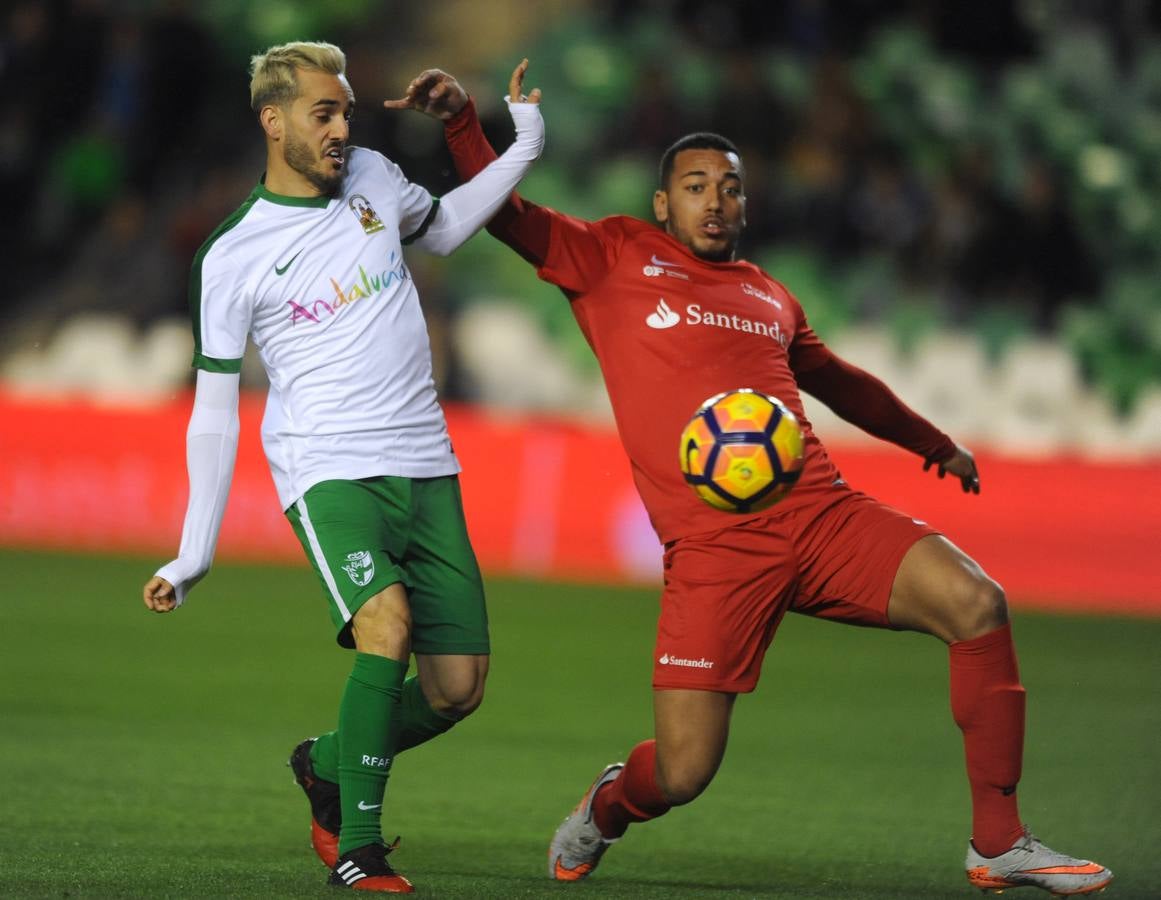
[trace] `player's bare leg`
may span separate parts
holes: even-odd
[[[888,606],[888,618],[895,627],[931,634],[949,644],[979,637],[1007,624],[1008,616],[1006,601],[1002,588],[987,576],[980,566],[944,537],[931,534],[916,542],[904,556],[895,578]]]
[[[935,635],[949,645],[951,705],[954,719],[963,733],[973,812],[973,830],[965,865],[970,882],[978,888],[996,890],[1030,884],[1058,894],[1079,894],[1100,890],[1112,880],[1112,873],[1101,865],[1052,851],[1033,837],[1020,820],[1015,792],[1022,770],[1025,694],[1020,681],[1004,592],[981,567],[944,537],[931,535],[916,542],[905,556],[895,577],[887,614],[893,626]]]
[[[654,711],[656,746],[656,783],[671,807],[689,803],[704,791],[716,773],[724,756],[728,735],[730,718],[736,694],[695,690],[659,690],[654,692]],[[604,825],[604,818],[598,808],[598,821]]]
[[[475,711],[482,704],[489,665],[489,655],[437,654],[416,654],[418,675],[405,680],[400,703],[400,719],[395,753],[401,753],[435,738]]]
[[[478,708],[483,700],[485,682],[489,666],[489,657],[485,655],[438,655],[416,654],[416,661],[420,683],[425,697],[433,710],[453,720],[462,719]]]
[[[549,848],[549,876],[557,880],[579,880],[590,875],[609,846],[621,837],[630,824],[656,818],[675,806],[690,802],[704,790],[718,770],[725,750],[735,694],[690,690],[658,690],[654,694],[655,739],[637,744],[624,764],[614,763],[603,771],[555,833]]]

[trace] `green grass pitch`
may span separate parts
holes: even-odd
[[[757,693],[740,698],[724,768],[702,799],[650,825],[633,828],[586,883],[556,885],[545,878],[546,840],[595,774],[651,732],[649,684],[655,591],[489,580],[494,652],[487,699],[479,712],[447,735],[398,758],[390,783],[385,829],[404,838],[395,862],[429,898],[949,898],[975,896],[961,869],[970,815],[959,736],[947,710],[946,652],[935,640],[788,617],[772,649]],[[157,561],[2,551],[0,572],[0,897],[334,897],[308,842],[307,807],[284,762],[300,738],[331,728],[350,657],[333,643],[323,602],[309,569],[219,565],[180,612],[162,617],[144,611],[138,593]],[[1161,621],[1022,615],[1014,620],[1030,705],[1021,805],[1024,817],[1051,845],[1104,861],[1119,877],[1104,897],[1161,897]]]

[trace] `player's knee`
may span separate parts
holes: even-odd
[[[673,765],[665,765],[659,758],[657,773],[658,786],[670,804],[676,806],[687,804],[703,793],[711,781],[716,771],[716,766],[706,765],[690,760]]]
[[[441,715],[451,719],[460,720],[474,712],[482,703],[484,692],[484,687],[482,681],[476,688],[461,693],[445,694],[432,703],[432,707]]]
[[[1001,586],[982,572],[963,577],[955,589],[956,599],[954,620],[952,624],[952,639],[958,641],[973,639],[1003,626],[1008,620],[1008,614],[1005,594]]]
[[[446,718],[461,720],[475,711],[483,702],[486,672],[482,671],[466,671],[454,677],[444,677],[438,685],[430,686],[428,701],[433,710]]]

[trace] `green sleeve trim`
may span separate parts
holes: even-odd
[[[219,359],[206,356],[196,351],[193,360],[193,367],[209,372],[225,374],[237,374],[241,372],[242,359]]]
[[[438,209],[440,202],[439,197],[433,197],[432,205],[428,213],[420,227],[412,234],[402,240],[402,244],[406,246],[423,237],[433,221]]]
[[[212,371],[239,371],[239,369],[227,370],[216,369],[200,365],[199,359],[212,360],[202,354],[201,314],[202,266],[206,255],[217,240],[236,226],[248,213],[260,195],[256,187],[242,204],[216,228],[197,251],[192,264],[189,282],[188,297],[194,341],[194,366]]]

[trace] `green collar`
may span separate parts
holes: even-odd
[[[332,198],[324,195],[313,197],[294,197],[277,194],[270,191],[265,185],[265,173],[251,195],[279,205],[292,207],[325,208]]]

